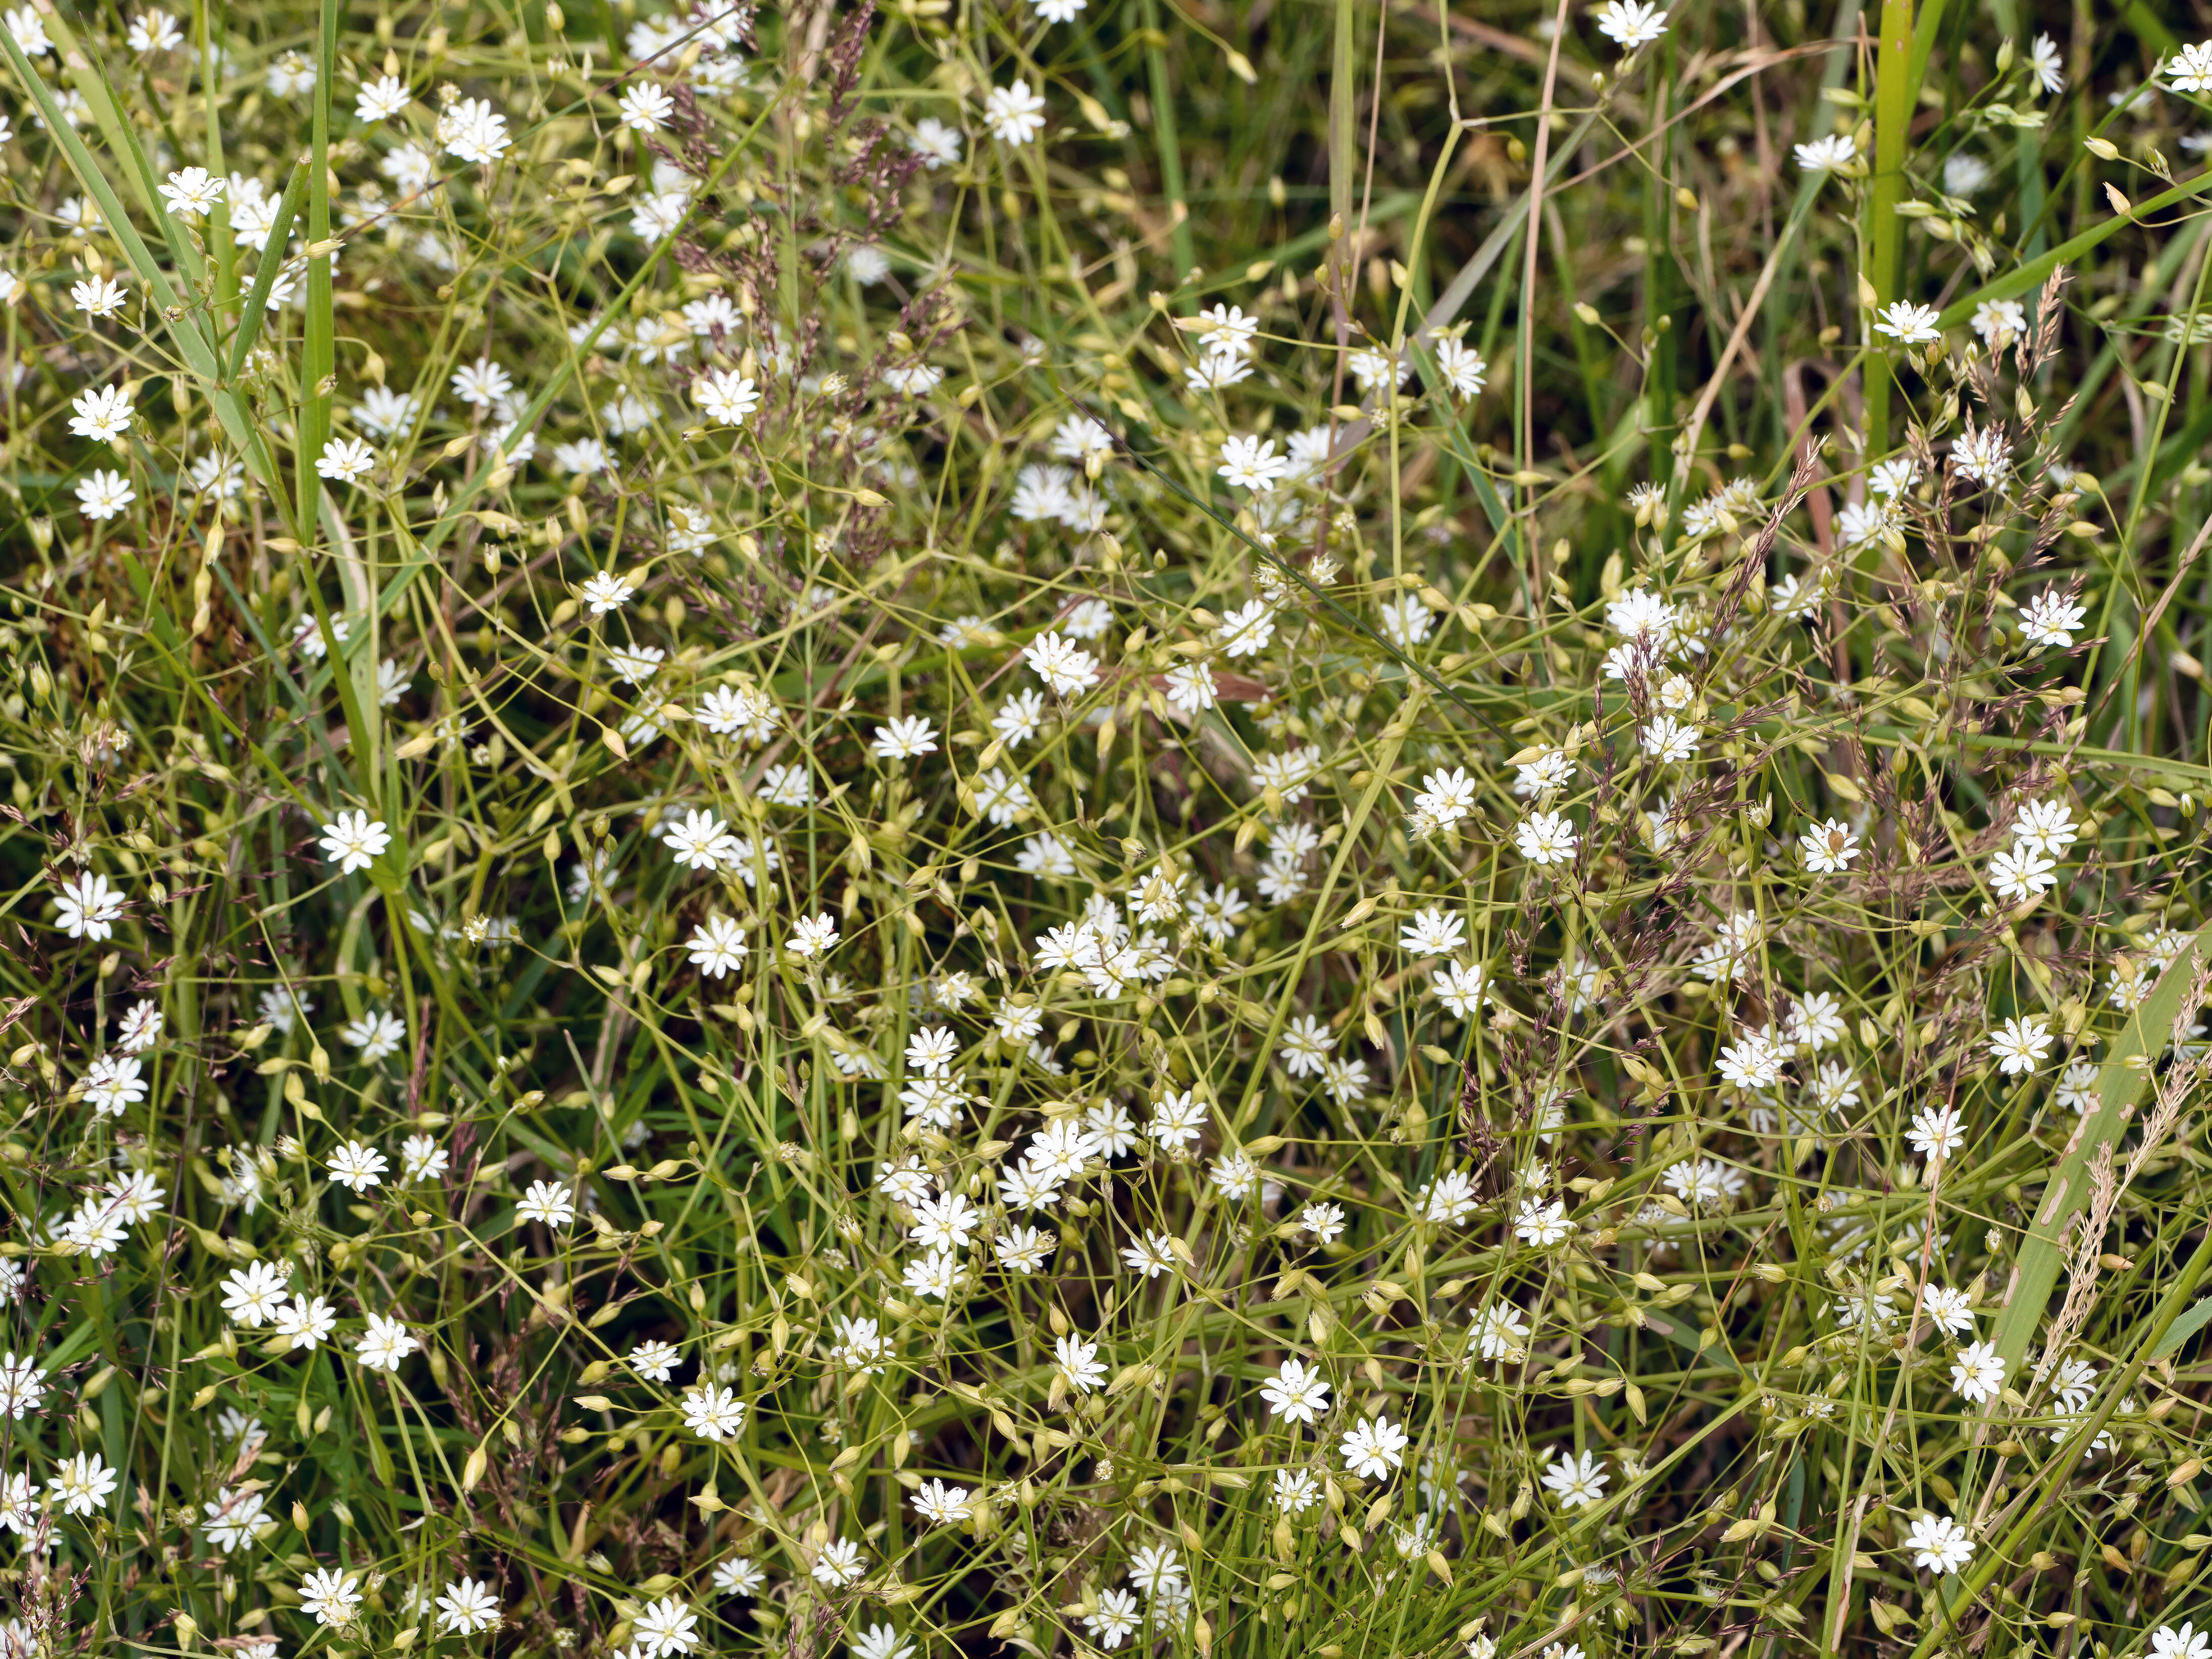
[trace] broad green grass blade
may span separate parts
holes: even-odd
[[[2008,1376],[2021,1369],[2068,1256],[2068,1225],[2088,1200],[2088,1168],[2100,1146],[2118,1144],[2150,1082],[2150,1065],[2167,1050],[2195,978],[2197,964],[2212,942],[2212,929],[2206,930],[2172,963],[2112,1042],[2099,1072],[2099,1106],[2080,1121],[2058,1164],[2050,1173],[2029,1230],[2017,1256],[2003,1310],[1998,1319],[1991,1341],[2005,1360]]]

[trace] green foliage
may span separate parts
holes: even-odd
[[[641,0],[209,3],[180,19],[33,3],[2,15],[0,862],[0,1166],[5,1654],[740,1653],[1431,1656],[2158,1653],[2200,1659],[2207,1230],[2204,869],[2208,173],[2179,179],[2212,64],[2140,4],[2122,29],[2017,6],[1641,8],[904,4],[670,14]]]

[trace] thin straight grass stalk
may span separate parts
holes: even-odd
[[[333,283],[331,277],[329,152],[331,82],[336,74],[337,0],[322,0],[317,43],[307,195],[307,305],[301,375],[301,404],[295,454],[297,521],[303,528],[316,524],[320,485],[315,465],[330,438],[336,362]],[[281,250],[272,245],[271,253],[281,258]]]
[[[1193,237],[1188,224],[1188,204],[1175,102],[1163,32],[1159,22],[1159,0],[1138,0],[1146,35],[1145,52],[1161,180],[1170,222],[1170,243],[1175,262],[1178,285],[1196,263]]]
[[[1539,305],[1537,273],[1541,242],[1542,210],[1562,39],[1566,32],[1570,0],[1559,0],[1536,113],[1528,198],[1522,242],[1523,258],[1519,296],[1520,317],[1514,386],[1519,410],[1516,431],[1516,453],[1518,469],[1530,474],[1535,467],[1534,394],[1536,310]],[[1534,615],[1540,618],[1547,597],[1547,574],[1536,538],[1525,537],[1521,552],[1527,563],[1527,589]],[[1523,496],[1523,514],[1532,520],[1534,509],[1533,494]]]

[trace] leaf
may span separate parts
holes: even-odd
[[[283,253],[307,180],[307,158],[303,156],[297,161],[280,198],[252,286],[246,301],[230,355],[229,374],[234,380],[240,374],[258,335],[266,310],[266,302],[284,258]]]
[[[130,218],[109,180],[9,32],[0,28],[0,48],[86,192],[91,196],[155,309],[162,315],[182,356],[214,410],[228,441],[283,512],[287,511],[273,457],[261,432],[231,386],[223,380],[215,348],[199,326],[198,310],[179,294]],[[126,125],[123,136],[135,144]]]
[[[2100,1072],[2098,1107],[2081,1120],[2048,1183],[2016,1260],[2012,1281],[1991,1341],[2011,1372],[2022,1364],[2067,1257],[2067,1226],[2089,1195],[2088,1165],[2099,1146],[2118,1141],[2151,1077],[2143,1058],[2154,1059],[2166,1049],[2203,956],[2212,941],[2212,929],[2205,931],[2171,963],[2111,1044]]]
[[[2175,1320],[2150,1356],[2154,1361],[2165,1358],[2176,1351],[2191,1336],[2212,1322],[2212,1298],[2208,1298],[2197,1304]]]

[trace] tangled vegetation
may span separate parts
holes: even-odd
[[[1485,3],[744,0],[191,0],[189,15],[26,0],[0,7],[0,1657],[461,1654],[605,1658],[1314,1654],[1322,1659],[2043,1655],[2208,1659],[2203,1413],[2212,1393],[2212,1161],[2203,1143],[2212,402],[2212,55],[2179,4]]]

